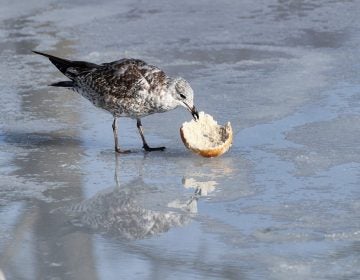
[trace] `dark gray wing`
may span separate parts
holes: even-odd
[[[124,59],[113,62],[101,64],[100,67],[96,68],[91,71],[78,75],[77,82],[82,88],[84,86],[96,91],[98,94],[103,95],[113,96],[116,98],[130,98],[137,94],[157,94],[166,87],[170,80],[163,71],[156,67],[148,64],[141,60],[135,59]]]
[[[149,92],[150,86],[148,82],[140,72],[137,60],[122,59],[122,60],[103,64],[98,68],[93,71],[78,75],[76,82],[81,86],[89,88],[97,92],[98,94],[103,95],[113,96],[117,98],[128,98],[132,97],[139,92]]]
[[[99,65],[92,63],[84,61],[74,61],[57,57],[52,55],[37,51],[33,51],[34,53],[47,57],[64,75],[73,80],[76,76],[81,75],[99,68]]]

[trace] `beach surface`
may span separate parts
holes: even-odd
[[[72,1],[30,0],[25,2],[2,0],[0,15],[0,271],[8,279],[240,279],[360,279],[360,273],[360,3],[356,1],[274,1],[162,1]],[[95,107],[76,93],[47,86],[64,78],[47,59],[34,54],[30,50],[44,51],[61,57],[98,63],[113,61],[125,57],[139,58],[159,67],[171,76],[180,76],[188,80],[194,90],[196,108],[213,116],[220,123],[231,122],[234,132],[234,142],[229,152],[218,158],[202,158],[185,149],[178,132],[182,123],[191,119],[191,114],[182,108],[142,119],[149,146],[167,146],[164,152],[144,153],[134,120],[119,119],[119,141],[122,148],[133,150],[130,154],[115,156],[111,115]]]

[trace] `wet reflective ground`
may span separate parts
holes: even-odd
[[[360,126],[360,50],[359,2],[355,1],[205,1],[173,3],[165,1],[107,1],[101,4],[95,1],[29,1],[25,3],[3,0],[0,13],[0,278],[15,279],[360,279]],[[46,86],[63,78],[47,60],[31,53],[32,48],[68,58],[87,60],[97,63],[128,57],[140,58],[159,66],[171,75],[187,78],[195,92],[195,102],[198,108],[211,114],[221,123],[230,120],[235,131],[233,148],[220,158],[204,159],[187,152],[179,137],[179,125],[192,117],[183,109],[144,118],[143,123],[149,144],[168,146],[165,152],[143,153],[134,120],[119,120],[119,138],[122,147],[132,149],[134,153],[118,156],[113,153],[112,117],[72,92]]]

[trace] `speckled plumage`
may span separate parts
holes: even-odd
[[[118,61],[103,64],[85,71],[80,71],[77,73],[76,69],[70,69],[71,73],[65,73],[65,75],[75,75],[73,79],[75,85],[73,89],[89,100],[96,106],[108,111],[116,117],[125,117],[138,118],[158,112],[164,112],[176,108],[163,102],[167,93],[167,90],[171,83],[171,79],[165,75],[163,71],[154,66],[148,65],[144,61],[133,59],[123,59]]]
[[[115,144],[115,150],[121,152],[117,143],[117,130],[116,119],[119,117],[129,117],[137,120],[137,124],[143,143],[143,148],[148,151],[157,150],[163,150],[165,147],[155,148],[150,148],[147,144],[144,137],[140,118],[155,113],[161,113],[174,109],[179,106],[183,106],[189,110],[195,118],[199,116],[193,104],[193,92],[189,84],[183,78],[170,78],[160,69],[154,66],[150,65],[139,59],[123,59],[109,63],[97,64],[81,61],[73,61],[60,58],[40,52],[34,51],[36,53],[47,57],[71,81],[63,81],[52,84],[52,86],[65,87],[74,90],[90,101],[96,106],[110,112],[114,117],[113,125]]]

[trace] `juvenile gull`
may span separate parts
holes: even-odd
[[[143,143],[143,149],[146,151],[155,151],[159,150],[163,151],[166,147],[161,147],[151,148],[146,142],[141,122],[141,118],[154,113],[161,113],[174,109],[179,106],[183,106],[190,111],[194,119],[198,119],[198,113],[193,102],[193,91],[188,82],[182,78],[172,78],[168,76],[160,69],[154,66],[150,65],[139,59],[123,59],[108,63],[98,64],[82,61],[73,61],[57,57],[37,51],[32,52],[46,57],[70,80],[54,83],[49,86],[64,87],[76,91],[96,106],[106,110],[112,114],[114,118],[112,125],[115,144],[115,151],[119,153],[124,153],[130,151],[121,150],[118,143],[117,128],[117,118],[122,117],[128,117],[137,120],[137,127]]]

